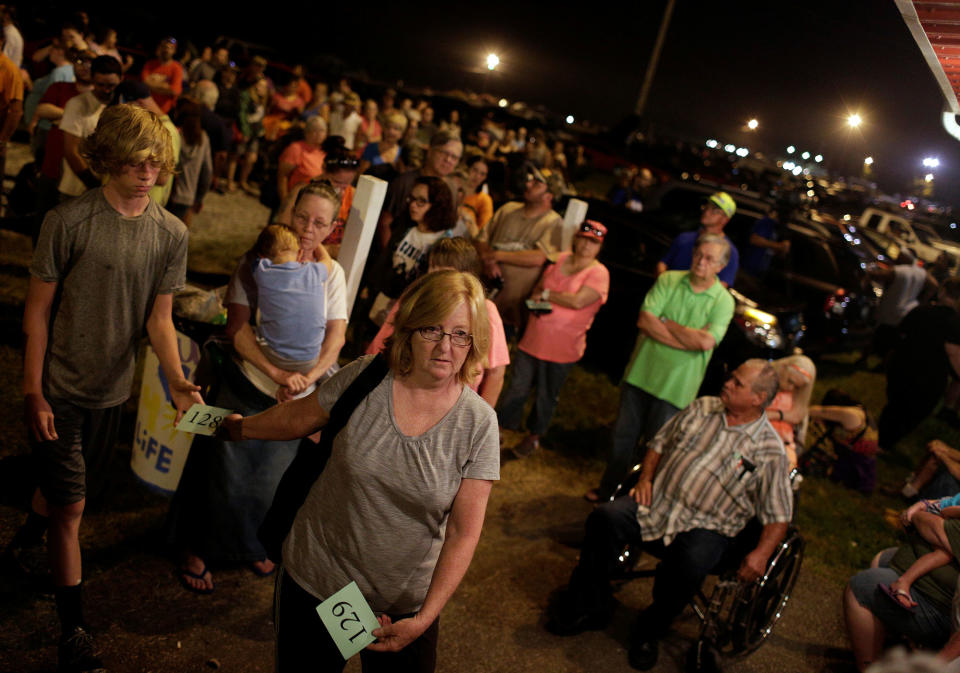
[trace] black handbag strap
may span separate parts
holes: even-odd
[[[333,441],[347,423],[359,404],[383,381],[389,370],[386,360],[382,355],[378,355],[345,390],[332,407],[329,419],[322,432],[319,444],[314,444],[307,439],[302,439],[295,457],[280,479],[272,504],[258,530],[258,538],[265,548],[268,558],[278,563],[282,562],[282,546],[292,526],[298,512],[313,485],[322,472],[331,454]]]

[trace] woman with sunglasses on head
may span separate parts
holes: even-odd
[[[419,278],[402,296],[385,356],[365,356],[345,367],[310,396],[251,417],[229,416],[223,428],[233,439],[288,440],[321,430],[331,453],[321,473],[308,473],[290,525],[278,531],[282,540],[282,563],[275,591],[276,663],[280,672],[305,670],[340,671],[347,665],[317,614],[317,605],[353,581],[378,617],[377,641],[360,652],[364,671],[417,671],[429,673],[435,670],[440,614],[469,568],[479,538],[492,482],[499,478],[498,438],[494,412],[467,384],[482,365],[489,339],[483,290],[475,276],[447,269]],[[280,501],[287,495],[286,480],[277,496]],[[346,412],[339,404],[350,399]]]
[[[211,562],[239,562],[248,564],[256,575],[272,574],[274,567],[256,534],[282,475],[296,454],[299,441],[230,441],[219,438],[199,439],[189,457],[169,514],[169,540],[182,555],[179,576],[184,588],[197,593],[211,593],[214,588],[213,578],[206,565]],[[247,414],[260,412],[297,394],[306,394],[337,370],[337,359],[345,340],[347,313],[345,273],[338,263],[329,258],[321,241],[329,235],[340,204],[338,195],[330,185],[313,183],[302,187],[294,204],[290,227],[297,236],[299,247],[297,262],[322,262],[328,269],[317,304],[322,303],[324,327],[317,358],[307,373],[276,365],[262,349],[251,321],[257,316],[261,296],[255,275],[258,253],[252,249],[241,260],[229,284],[224,302],[228,308],[226,335],[232,339],[233,357],[226,358],[217,376],[217,395],[207,400],[209,404]],[[304,337],[315,341],[316,333]]]
[[[513,430],[520,430],[526,400],[533,387],[537,391],[527,425],[528,435],[512,451],[519,457],[528,455],[538,448],[540,438],[549,427],[562,387],[571,368],[583,356],[586,346],[586,335],[598,310],[606,301],[609,288],[609,271],[596,259],[608,229],[599,222],[586,220],[574,236],[573,251],[560,254],[556,262],[546,268],[531,294],[531,300],[549,305],[549,309],[532,310],[514,360],[510,386],[504,394],[498,413],[500,426]]]

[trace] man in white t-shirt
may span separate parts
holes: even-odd
[[[92,134],[96,127],[102,112],[112,99],[114,90],[119,85],[121,74],[121,64],[111,56],[100,56],[93,60],[91,67],[93,88],[70,99],[66,104],[59,125],[64,137],[64,148],[63,171],[59,187],[62,199],[80,195],[89,189],[100,185],[100,181],[90,170],[86,160],[79,154],[81,141]]]
[[[338,135],[344,138],[346,149],[354,150],[357,132],[361,125],[362,118],[358,111],[361,104],[360,97],[355,93],[351,92],[345,95],[342,104],[336,106],[329,116],[329,135]]]

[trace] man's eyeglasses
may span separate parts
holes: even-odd
[[[423,339],[433,342],[441,342],[444,336],[449,336],[452,345],[460,347],[468,347],[472,342],[472,335],[462,330],[457,330],[451,333],[444,332],[439,326],[428,326],[419,328],[417,330]]]
[[[446,158],[455,163],[459,162],[461,158],[461,155],[455,153],[440,149],[434,149],[438,154]]]
[[[580,232],[584,233],[593,234],[599,238],[603,238],[606,232],[594,227],[585,221],[580,227]]]
[[[420,197],[411,196],[407,198],[408,203],[415,204],[419,206],[425,206],[430,205],[430,200]]]

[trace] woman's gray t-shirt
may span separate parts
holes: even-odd
[[[466,385],[457,402],[435,426],[416,438],[403,435],[395,424],[392,400],[393,374],[389,375],[361,402],[333,443],[332,454],[320,478],[314,483],[282,548],[287,571],[302,588],[323,600],[354,580],[374,611],[401,614],[416,612],[424,601],[444,538],[447,518],[463,478],[499,480],[499,442],[496,415],[489,405]],[[373,359],[367,355],[345,367],[319,388],[316,400],[328,411],[349,385]]]

